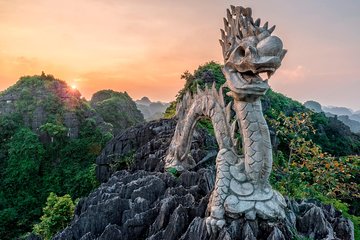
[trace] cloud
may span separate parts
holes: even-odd
[[[277,79],[285,80],[287,81],[291,81],[295,80],[304,79],[306,76],[306,72],[305,68],[301,65],[299,65],[294,68],[290,69],[289,68],[283,69],[280,68],[276,74],[277,74]]]
[[[219,35],[219,28],[223,27],[222,18],[230,4],[240,4],[235,0],[224,1],[190,0],[177,1],[149,0],[128,1],[122,0],[65,0],[61,1],[49,0],[0,0],[0,90],[12,85],[22,75],[38,74],[44,71],[71,83],[76,82],[81,92],[87,96],[102,88],[114,88],[120,91],[126,90],[134,95],[148,95],[154,99],[171,100],[184,83],[179,76],[186,70],[193,71],[198,66],[210,60],[223,61],[218,41]],[[323,85],[338,92],[340,87],[345,89],[350,80],[360,76],[357,58],[359,51],[360,33],[354,30],[360,17],[357,11],[360,1],[350,0],[351,4],[344,4],[334,1],[326,5],[312,1],[292,1],[280,0],[275,2],[243,0],[242,4],[252,7],[255,16],[278,26],[275,33],[284,40],[284,45],[289,51],[281,67],[270,82],[282,92],[292,97],[298,97],[300,91],[304,96],[314,92],[325,91]],[[296,13],[307,12],[306,16]],[[347,102],[355,102],[354,97]],[[334,24],[328,24],[330,18]],[[341,84],[334,83],[341,80]]]

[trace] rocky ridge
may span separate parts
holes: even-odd
[[[196,172],[184,172],[177,178],[168,173],[149,172],[141,170],[131,173],[124,171],[117,172],[104,184],[86,198],[81,200],[77,206],[72,224],[52,239],[79,239],[83,240],[98,239],[154,239],[187,239],[191,240],[212,239],[293,239],[297,236],[302,236],[314,239],[353,239],[353,225],[331,206],[325,206],[313,201],[295,201],[287,200],[288,207],[287,218],[283,221],[271,222],[262,220],[250,221],[243,219],[236,220],[228,219],[226,227],[215,236],[208,234],[205,223],[205,217],[208,213],[207,204],[214,182],[214,169],[201,169]]]
[[[200,150],[205,141],[200,129],[192,144],[192,151],[194,159],[198,164],[195,168],[182,174],[163,172],[163,158],[175,127],[173,120],[161,120],[132,128],[111,141],[98,159],[98,166],[97,175],[104,183],[87,197],[82,199],[76,207],[74,219],[68,227],[56,235],[53,239],[79,239],[83,240],[98,239],[190,239],[194,240],[203,239],[293,239],[299,236],[316,239],[354,239],[353,225],[331,206],[325,206],[315,201],[296,201],[287,199],[286,219],[273,222],[262,220],[251,221],[244,219],[233,220],[228,216],[226,227],[215,235],[209,235],[205,225],[205,218],[208,214],[207,205],[215,181],[215,170],[212,164],[207,164],[213,157],[212,150]],[[114,158],[110,157],[113,153],[126,155],[135,148],[134,159],[127,170],[118,171],[112,174],[110,169]],[[211,136],[207,136],[207,141],[211,141]]]
[[[86,100],[82,98],[79,91],[68,86],[66,82],[55,78],[51,75],[45,75],[43,72],[42,75],[28,76],[22,77],[17,83],[6,90],[0,93],[0,117],[9,117],[20,116],[23,125],[30,128],[39,135],[44,142],[49,141],[49,136],[41,132],[40,128],[43,124],[51,122],[63,125],[67,130],[67,136],[72,139],[77,138],[79,134],[80,128],[86,119],[92,119],[97,127],[105,131],[109,131],[109,124],[106,123],[101,116],[92,109],[87,106]]]
[[[128,166],[131,171],[139,170],[154,171],[164,171],[164,164],[162,160],[166,153],[175,129],[176,121],[172,119],[163,119],[158,121],[154,121],[141,125],[135,126],[126,130],[121,134],[117,136],[109,142],[100,155],[96,160],[97,167],[96,170],[97,177],[100,182],[106,182],[116,169],[115,165],[123,160],[130,158],[131,164]],[[194,133],[191,150],[191,156],[196,162],[200,162],[202,160],[214,160],[216,155],[217,145],[215,138],[207,134],[206,130],[199,128],[197,128]]]

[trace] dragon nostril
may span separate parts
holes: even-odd
[[[249,46],[245,51],[245,56],[256,56],[257,54],[257,49],[251,46]]]

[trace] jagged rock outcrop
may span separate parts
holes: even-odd
[[[292,239],[296,236],[302,236],[314,239],[334,239],[349,240],[354,239],[353,232],[353,225],[331,206],[325,206],[314,201],[299,201],[287,200],[288,207],[286,215],[287,217],[284,221],[272,222],[261,220],[250,221],[243,219],[233,221],[227,217],[227,226],[216,235],[209,236],[205,223],[205,217],[208,213],[207,206],[210,194],[214,185],[215,173],[213,167],[199,169],[195,171],[186,171],[177,178],[168,173],[152,172],[140,170],[131,173],[127,171],[119,171],[112,175],[108,182],[103,184],[86,198],[82,199],[76,207],[74,220],[71,225],[56,235],[53,239],[85,239],[89,240],[96,239],[147,239],[151,240],[164,239],[187,239],[191,240],[212,239]]]
[[[210,170],[201,169],[196,175],[189,172],[183,173],[178,179],[168,173],[160,173],[148,172],[140,170],[134,173],[130,173],[126,171],[121,171],[114,174],[107,183],[102,184],[100,188],[91,194],[87,198],[80,201],[75,211],[75,218],[72,224],[61,233],[54,237],[54,239],[106,239],[101,236],[107,235],[115,237],[110,239],[131,239],[144,239],[148,237],[151,239],[178,239],[185,233],[189,225],[194,218],[203,218],[206,210],[209,194],[213,184],[213,175]],[[203,228],[203,234],[206,234],[206,229]]]
[[[226,218],[226,227],[215,235],[209,235],[206,228],[205,219],[209,213],[207,207],[210,195],[214,185],[215,177],[215,170],[213,164],[208,164],[207,159],[211,158],[211,150],[203,150],[205,142],[210,142],[214,139],[200,129],[196,131],[194,140],[192,144],[192,152],[194,159],[198,164],[194,169],[175,176],[167,172],[163,172],[163,159],[175,127],[175,120],[161,120],[134,127],[128,130],[111,141],[98,159],[98,177],[105,182],[87,197],[80,200],[76,208],[73,221],[67,228],[57,234],[53,239],[57,240],[64,239],[98,240],[127,239],[169,240],[176,239],[188,240],[219,239],[237,240],[264,239],[268,240],[293,239],[297,236],[309,237],[315,239],[354,239],[352,223],[344,217],[331,206],[326,206],[314,201],[296,201],[287,199],[286,219],[282,221],[272,222],[259,219],[251,221],[245,219],[233,220],[229,217]],[[109,168],[112,163],[113,158],[109,157],[113,154],[127,154],[131,151],[135,149],[134,160],[128,170],[118,171],[112,174]]]
[[[114,171],[114,166],[116,162],[120,162],[125,158],[130,158],[132,163],[129,167],[131,170],[162,171],[164,170],[164,163],[162,160],[165,156],[175,130],[176,122],[172,119],[162,119],[163,120],[149,122],[143,125],[139,125],[128,129],[110,141],[96,160],[97,167],[96,171],[97,177],[101,182],[106,182]],[[217,146],[215,138],[207,134],[207,132],[203,129],[197,128],[194,134],[194,137],[191,148],[191,157],[197,162],[203,161],[205,162],[209,159],[215,159]]]

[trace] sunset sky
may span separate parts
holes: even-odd
[[[0,92],[16,82],[20,76],[39,74],[43,71],[76,86],[88,100],[94,92],[103,89],[111,89],[119,91],[127,91],[134,100],[146,96],[153,100],[171,101],[184,83],[179,76],[186,70],[193,71],[199,65],[211,60],[222,63],[222,55],[218,41],[226,8],[231,4],[253,7],[253,16],[278,26],[274,34],[282,38],[288,53],[281,67],[269,82],[274,90],[300,101],[316,100],[325,105],[346,106],[360,111],[360,27],[360,0],[341,1],[337,0],[259,0],[253,1],[197,0],[75,0],[0,0]]]

